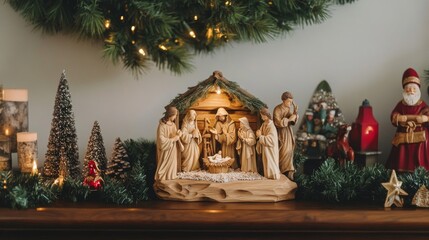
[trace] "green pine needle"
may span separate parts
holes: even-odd
[[[329,17],[329,9],[334,4],[343,4],[355,2],[352,0],[313,0],[309,1],[295,0],[282,1],[278,0],[262,1],[258,0],[234,1],[215,0],[211,1],[195,0],[126,0],[122,1],[106,0],[87,0],[83,1],[69,0],[46,1],[40,0],[6,0],[9,4],[37,29],[45,33],[54,34],[60,32],[65,32],[75,34],[81,37],[105,42],[104,56],[115,63],[121,61],[125,68],[130,70],[137,76],[142,75],[149,66],[148,61],[153,61],[159,69],[168,70],[176,74],[182,74],[192,70],[191,58],[194,53],[203,52],[208,53],[220,48],[230,41],[250,41],[259,43],[282,36],[286,32],[292,31],[294,27],[320,23]],[[160,45],[170,41],[178,42],[177,46],[163,46],[167,49],[161,49]],[[142,57],[139,53],[140,48],[145,49],[146,55]]]

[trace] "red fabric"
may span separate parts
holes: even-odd
[[[394,169],[401,172],[412,172],[417,167],[422,166],[429,170],[429,138],[428,123],[423,123],[423,129],[425,132],[426,138],[426,142],[415,143],[411,143],[399,144],[397,147],[393,145],[390,154],[386,163],[386,168]],[[405,104],[401,100],[396,106],[392,112],[391,119],[394,114],[398,113],[402,115],[414,115],[421,114],[424,109],[426,113],[428,106],[422,100],[420,104],[413,106],[409,106]],[[397,132],[403,132],[403,129],[401,127],[397,127]]]

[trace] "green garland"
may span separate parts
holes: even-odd
[[[65,32],[75,34],[81,38],[90,39],[104,43],[104,56],[110,59],[115,63],[122,61],[125,67],[132,70],[135,74],[140,74],[149,67],[149,61],[154,62],[159,69],[167,69],[178,74],[188,71],[192,68],[190,61],[193,52],[211,52],[215,49],[225,45],[229,40],[240,41],[252,41],[258,43],[281,36],[299,26],[320,23],[329,17],[330,5],[351,3],[356,0],[221,0],[125,0],[121,1],[111,0],[82,0],[54,1],[32,0],[6,0],[9,4],[37,29],[41,29],[45,33],[54,34],[60,32]]]
[[[155,198],[155,195],[152,187],[155,168],[155,154],[156,150],[154,141],[140,139],[125,141],[125,147],[129,155],[132,170],[129,173],[126,181],[118,181],[104,176],[104,185],[102,190],[98,191],[92,191],[87,187],[82,184],[83,179],[75,178],[66,178],[62,186],[55,185],[52,180],[46,179],[39,175],[23,174],[16,172],[0,172],[0,183],[2,183],[0,190],[0,206],[19,209],[32,208],[49,204],[55,201],[68,201],[72,202],[93,201],[103,203],[115,203],[119,205],[128,205]]]
[[[296,181],[298,185],[297,199],[302,200],[308,200],[326,202],[335,202],[340,203],[349,202],[372,203],[382,205],[385,200],[387,192],[380,183],[388,182],[391,174],[391,170],[387,169],[382,165],[378,164],[370,167],[365,167],[361,169],[355,164],[348,162],[342,168],[334,159],[330,158],[323,162],[319,169],[315,170],[312,175],[298,174]],[[424,167],[419,167],[412,173],[404,173],[398,174],[399,180],[403,182],[402,187],[408,194],[404,199],[406,205],[410,206],[413,197],[421,185],[429,186],[429,173]]]
[[[82,179],[66,179],[61,188],[38,175],[23,174],[16,172],[0,172],[0,183],[4,183],[0,188],[0,206],[19,209],[32,208],[47,205],[56,201],[64,201],[77,202],[90,201],[102,203],[113,203],[127,206],[150,199],[157,199],[152,188],[155,170],[155,159],[156,147],[154,142],[142,139],[124,141],[129,156],[132,169],[125,181],[119,181],[106,177],[104,179],[104,188],[100,191],[90,191],[88,187],[82,186]],[[308,200],[322,202],[332,202],[341,203],[350,202],[371,203],[382,205],[388,192],[382,187],[381,183],[388,182],[391,172],[382,165],[360,168],[356,164],[348,163],[342,167],[333,159],[326,159],[319,168],[310,175],[297,174],[296,181],[298,185],[297,200]],[[405,205],[409,206],[414,195],[422,185],[429,186],[429,172],[420,166],[412,173],[398,174],[399,180],[403,182],[402,188],[410,195],[405,197]],[[305,156],[295,153],[295,162],[298,172],[302,172],[303,163],[306,161]]]

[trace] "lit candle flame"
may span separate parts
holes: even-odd
[[[33,160],[33,164],[31,174],[34,175],[38,174],[38,171],[37,164],[36,160]]]

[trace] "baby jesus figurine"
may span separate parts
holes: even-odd
[[[218,153],[208,157],[209,161],[215,163],[220,163],[225,162],[231,159],[231,157],[227,156],[224,158],[222,158],[222,151],[219,151]]]

